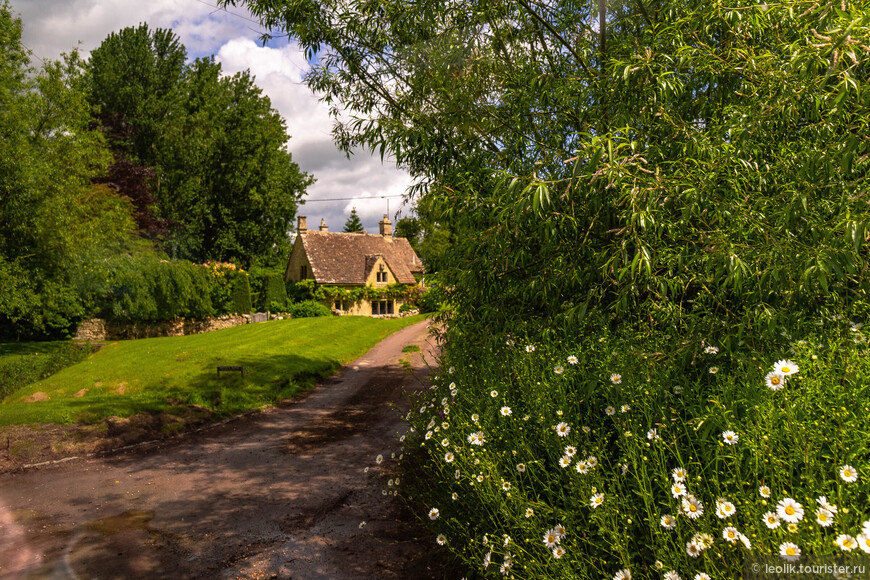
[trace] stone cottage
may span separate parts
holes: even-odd
[[[382,288],[396,283],[409,286],[420,285],[423,273],[423,264],[407,240],[392,237],[392,225],[386,214],[379,224],[379,234],[329,232],[326,224],[322,220],[318,231],[308,230],[305,216],[298,216],[297,235],[290,257],[284,280],[299,281],[311,278],[318,285],[326,285],[349,289],[369,286]],[[337,299],[326,305],[341,314],[371,316],[397,316],[405,299],[401,297],[375,300],[364,300],[354,303]]]

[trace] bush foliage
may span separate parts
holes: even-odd
[[[331,312],[329,308],[317,301],[313,300],[304,300],[290,305],[288,310],[292,318],[299,318],[316,317],[331,316]]]

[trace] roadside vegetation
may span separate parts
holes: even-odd
[[[438,274],[446,305],[444,354],[434,387],[409,416],[412,429],[371,464],[369,472],[386,478],[385,493],[401,494],[431,530],[431,540],[467,568],[467,577],[716,580],[740,577],[745,556],[772,556],[775,562],[870,553],[870,469],[867,340],[861,323],[868,323],[870,214],[868,206],[870,95],[866,85],[870,37],[870,14],[864,2],[597,2],[475,1],[463,3],[348,2],[323,0],[313,12],[304,0],[220,0],[249,6],[267,28],[289,33],[318,58],[306,81],[330,101],[366,114],[336,119],[335,141],[349,152],[360,146],[391,155],[417,178],[411,193],[437,223],[449,224],[450,258]]]
[[[385,320],[362,317],[320,317],[252,324],[196,335],[112,342],[80,362],[12,393],[0,405],[0,425],[47,423],[97,422],[107,417],[127,417],[138,412],[158,413],[186,406],[200,407],[217,417],[240,413],[295,396],[336,370],[340,365],[358,357],[387,335],[423,319],[418,316]],[[217,366],[242,366],[245,373],[226,371],[217,376]],[[13,357],[21,357],[20,350],[13,353],[0,357],[0,366]]]

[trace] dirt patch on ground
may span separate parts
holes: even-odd
[[[44,401],[49,399],[49,396],[46,392],[38,391],[26,399],[25,398],[25,402],[37,402]]]
[[[206,424],[212,417],[211,411],[200,407],[174,407],[171,413],[166,412],[159,414],[140,413],[129,417],[110,417],[91,423],[84,417],[84,422],[66,425],[52,424],[16,425],[0,427],[0,473],[17,472],[28,466],[67,459],[73,457],[84,457],[106,454],[125,447],[139,443],[163,441],[171,437],[183,434]]]

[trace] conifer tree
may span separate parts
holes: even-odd
[[[358,215],[355,207],[353,207],[349,217],[346,222],[344,226],[344,233],[364,232],[364,228],[362,223]]]

